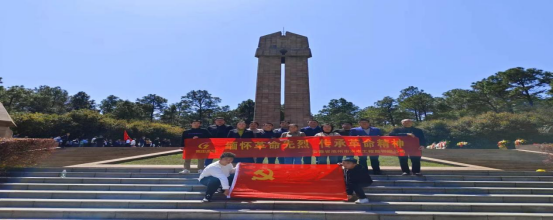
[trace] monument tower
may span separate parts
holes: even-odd
[[[310,109],[309,75],[308,70],[308,58],[312,57],[307,37],[288,32],[283,35],[281,31],[260,37],[259,44],[255,55],[258,59],[258,68],[254,120],[260,123],[271,122],[278,126],[280,119],[281,91],[281,67],[284,63],[285,82],[284,87],[284,119],[301,126],[305,126],[308,120],[312,120]]]

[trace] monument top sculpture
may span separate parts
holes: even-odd
[[[308,58],[312,57],[307,37],[289,32],[282,34],[282,32],[276,32],[271,34],[260,37],[259,43],[255,55],[258,59],[258,68],[256,92],[256,105],[255,109],[254,120],[262,123],[269,122],[278,125],[281,118],[281,81],[282,64],[284,64],[285,83],[284,84],[284,120],[303,126],[312,118],[310,107],[309,75],[308,70]]]

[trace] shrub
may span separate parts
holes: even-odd
[[[5,172],[8,168],[21,167],[26,167],[35,165],[42,159],[48,156],[57,146],[57,142],[52,139],[34,139],[26,138],[20,139],[4,138],[0,138],[0,173]]]
[[[503,140],[509,140],[508,148],[514,148],[514,141],[520,138],[528,140],[530,142],[536,143],[549,142],[553,141],[553,134],[540,132],[541,129],[551,123],[551,116],[547,116],[536,112],[515,114],[509,113],[497,113],[489,112],[484,114],[473,117],[464,117],[457,120],[437,120],[421,122],[418,126],[424,130],[429,144],[443,140],[448,140],[454,143],[465,141],[471,143],[471,148],[490,148],[497,149],[497,142]],[[458,146],[451,146],[456,148]]]
[[[131,138],[137,138],[145,136],[153,140],[157,137],[162,139],[166,138],[170,139],[173,144],[179,143],[183,129],[175,126],[155,122],[145,121],[129,121],[115,119],[92,110],[78,110],[60,115],[36,113],[14,113],[13,118],[14,122],[19,126],[14,129],[14,133],[24,136],[42,138],[52,138],[67,133],[71,133],[71,137],[85,138],[89,139],[95,136],[101,135],[109,139],[123,139],[123,134],[126,129]]]

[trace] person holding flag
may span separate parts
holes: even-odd
[[[204,129],[200,128],[201,124],[201,120],[193,120],[191,123],[191,129],[184,131],[182,135],[181,144],[182,145],[184,151],[185,144],[185,140],[188,139],[206,138],[210,138],[211,136],[210,132],[206,129]],[[186,174],[190,173],[190,169],[191,161],[190,159],[185,159],[184,164],[184,169],[180,172],[178,172],[182,174]],[[204,166],[205,159],[198,159],[198,173],[202,173]]]
[[[199,181],[202,185],[207,186],[205,196],[202,202],[210,202],[214,193],[221,187],[225,196],[229,196],[230,192],[230,186],[234,178],[235,169],[232,163],[236,155],[229,152],[225,152],[220,156],[220,160],[212,163],[206,167],[204,171],[199,175]]]
[[[414,137],[418,138],[419,142],[419,150],[421,151],[425,148],[426,144],[426,140],[423,131],[420,129],[413,127],[413,120],[409,119],[403,119],[401,122],[403,127],[399,128],[395,128],[388,136],[407,136]],[[411,159],[412,165],[412,173],[417,176],[422,176],[421,171],[421,156],[416,156],[406,155],[404,156],[398,156],[399,161],[402,172],[402,176],[407,176],[411,175],[409,167],[408,160]]]
[[[381,132],[380,128],[372,127],[369,120],[367,119],[360,119],[358,123],[359,123],[359,127],[354,128],[350,130],[350,132],[349,136],[381,136]],[[380,169],[379,156],[377,155],[375,156],[369,156],[371,165],[373,172],[374,175],[380,175],[382,174]],[[367,168],[367,156],[359,156],[359,164],[362,166]]]
[[[132,140],[128,134],[126,130],[124,132],[124,138],[125,146],[130,146],[130,144]]]
[[[354,192],[359,199],[355,202],[360,204],[369,203],[369,201],[365,194],[363,188],[371,185],[373,181],[369,173],[368,169],[358,164],[357,165],[357,160],[353,157],[347,157],[342,161],[342,165],[344,168],[344,174],[346,185],[346,192],[349,201],[353,198],[353,194]]]

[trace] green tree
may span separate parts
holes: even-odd
[[[44,85],[34,89],[34,93],[31,98],[29,106],[29,111],[33,112],[61,114],[67,112],[67,106],[69,98],[68,91],[64,90],[59,87],[50,87]]]
[[[358,116],[361,120],[361,118],[368,119],[370,120],[372,125],[386,125],[388,121],[388,120],[385,115],[382,114],[382,110],[374,106],[370,106],[363,109],[358,113]]]
[[[452,119],[462,117],[469,115],[475,115],[483,113],[488,111],[491,109],[486,105],[480,103],[478,95],[475,91],[471,90],[461,89],[453,89],[443,93],[443,97],[435,98],[435,110],[433,119],[440,118],[450,118]]]
[[[225,119],[226,124],[232,125],[235,126],[237,122],[243,120],[243,118],[240,118],[237,113],[236,109],[232,111],[228,105],[220,107],[218,107],[214,112],[211,117],[221,117]]]
[[[118,103],[122,101],[121,99],[114,95],[111,95],[106,98],[107,99],[102,100],[99,107],[102,114],[108,114],[113,112]]]
[[[213,115],[219,107],[219,103],[222,102],[220,98],[212,96],[208,91],[204,90],[192,90],[185,95],[181,97],[181,102],[187,106],[189,106],[190,111],[193,111],[192,115],[197,116],[197,119],[201,120],[204,122],[208,122],[209,116]]]
[[[164,109],[162,114],[161,115],[160,120],[165,123],[173,125],[179,125],[180,118],[178,106],[175,104],[170,104],[168,108]]]
[[[238,106],[236,110],[237,117],[248,122],[249,122],[253,121],[255,108],[255,103],[253,100],[249,99],[248,100],[241,102]],[[259,123],[263,123],[265,122],[261,122]]]
[[[130,120],[141,120],[146,118],[146,114],[143,109],[139,103],[135,103],[128,100],[124,100],[126,101],[122,101],[118,102],[113,112],[111,113],[113,114],[115,118],[129,121]]]
[[[141,104],[144,109],[145,112],[149,114],[149,117],[150,121],[153,121],[154,117],[160,113],[158,112],[163,112],[164,109],[167,108],[167,99],[164,98],[155,94],[150,94],[140,99],[137,99],[137,102]]]
[[[3,91],[0,95],[0,102],[2,102],[6,109],[10,112],[22,112],[27,111],[33,94],[32,90],[24,88],[23,86],[12,86],[7,89]]]
[[[375,107],[378,109],[379,113],[379,118],[386,118],[387,123],[390,123],[393,127],[394,125],[395,127],[397,118],[395,117],[396,115],[396,111],[397,111],[399,107],[396,100],[390,96],[386,96],[381,100],[377,100],[379,101],[375,102]]]
[[[474,82],[471,87],[476,93],[476,100],[480,103],[484,105],[489,106],[494,112],[499,113],[505,109],[510,112],[514,112],[511,99],[511,96],[508,90],[509,86],[502,78],[495,75],[493,75],[480,81]]]
[[[507,82],[509,86],[509,89],[515,97],[520,97],[526,99],[526,100],[530,106],[534,106],[535,99],[539,99],[540,96],[548,90],[545,88],[550,81],[553,73],[533,68],[525,69],[521,67],[513,68],[503,71],[496,74]]]
[[[418,87],[411,86],[407,88],[402,90],[401,91],[398,100],[400,107],[404,108],[410,111],[414,114],[416,120],[421,121],[428,116],[428,114],[432,112],[432,108],[434,107],[434,98],[429,94],[424,92],[424,90],[419,90]]]
[[[76,110],[87,109],[91,110],[95,109],[95,101],[90,99],[90,96],[86,93],[82,91],[81,91],[70,97],[70,101],[69,102],[71,109],[72,110]]]
[[[319,112],[319,113],[314,116],[315,119],[322,122],[331,123],[335,125],[338,125],[344,122],[350,122],[350,123],[354,122],[359,111],[359,107],[350,102],[343,98],[338,99],[334,99],[330,100],[329,104],[324,106]]]

